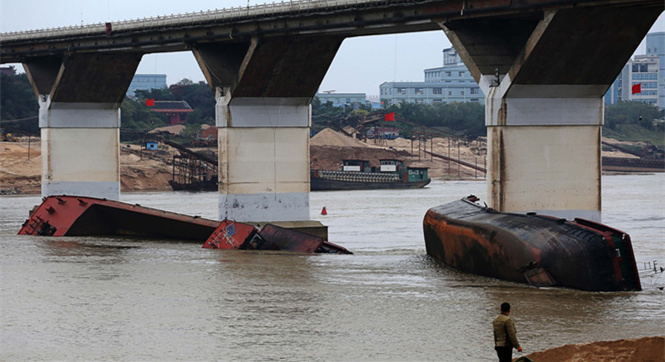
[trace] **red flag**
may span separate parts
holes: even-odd
[[[390,112],[392,113],[385,114],[385,121],[394,121],[394,112]]]
[[[146,101],[146,105],[149,106],[154,106],[155,102],[155,100],[153,99],[147,99]]]
[[[632,86],[632,94],[641,93],[641,83],[637,83]]]

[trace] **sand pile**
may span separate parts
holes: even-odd
[[[148,132],[149,133],[153,133],[168,132],[174,135],[178,135],[185,129],[185,125],[181,124],[176,125],[168,126],[156,128]]]
[[[140,151],[140,146],[133,145],[130,147],[125,147],[121,148],[120,158],[121,172],[121,192],[134,191],[168,191],[172,190],[168,182],[172,177],[172,166],[167,164],[167,161],[171,159],[172,155],[178,152],[167,146],[160,145],[160,151],[156,152],[152,151]]]
[[[545,351],[529,354],[528,357],[537,362],[598,362],[611,361],[634,362],[665,362],[665,337],[648,337],[637,339],[627,339],[615,341],[604,341],[585,344],[579,344],[567,345],[550,349]]]
[[[36,142],[33,140],[28,147],[27,142],[4,142],[0,143],[0,172],[16,175],[27,176],[37,176],[41,175],[41,149],[39,140]]]
[[[41,152],[40,141],[32,139],[30,143],[26,142],[0,142],[0,195],[30,193],[37,193],[41,192]]]
[[[339,132],[333,130],[329,128],[325,128],[310,139],[310,145],[317,146],[328,146],[351,147],[375,147],[369,144],[345,135]]]
[[[32,140],[28,150],[28,141],[22,142],[0,142],[0,195],[23,194],[41,194],[41,166],[42,161],[40,140]],[[121,169],[121,188],[122,192],[131,191],[162,191],[171,190],[168,182],[171,178],[172,167],[164,161],[171,158],[170,153],[160,159],[155,153],[144,153],[142,158],[137,154],[139,146],[128,147],[122,147],[120,159]]]

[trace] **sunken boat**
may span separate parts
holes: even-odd
[[[310,191],[353,190],[392,189],[405,189],[422,188],[429,184],[431,180],[428,176],[428,168],[424,167],[407,167],[402,160],[386,159],[381,159],[379,167],[374,167],[370,166],[370,162],[366,160],[343,160],[343,165],[341,170],[311,170],[310,177]]]
[[[464,272],[540,287],[556,286],[589,291],[640,291],[641,285],[630,238],[626,233],[596,222],[577,218],[571,221],[564,219],[532,213],[521,214],[500,212],[476,203],[480,200],[472,195],[463,199],[428,209],[423,222],[426,249],[428,254],[446,265]]]
[[[261,227],[226,219],[219,221],[145,207],[138,204],[131,204],[118,201],[82,196],[60,195],[45,197],[42,203],[31,211],[30,216],[23,224],[18,234],[49,237],[78,236],[120,236],[162,240],[174,239],[180,242],[202,242],[204,248],[220,249],[267,250],[289,251],[303,253],[320,253],[353,254],[345,248],[311,233],[267,223]]]

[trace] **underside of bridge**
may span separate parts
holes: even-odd
[[[439,22],[486,95],[486,124],[488,128],[488,196],[494,209],[506,212],[537,212],[570,219],[576,217],[600,221],[601,211],[601,133],[603,121],[603,96],[653,23],[663,10],[663,4],[654,4],[650,6],[604,6],[545,10],[513,15]]]

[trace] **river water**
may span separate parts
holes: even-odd
[[[485,181],[434,181],[429,188],[414,190],[319,192],[311,194],[311,217],[329,225],[329,239],[350,249],[355,255],[307,255],[272,252],[226,251],[202,249],[200,244],[130,239],[77,237],[53,238],[15,236],[31,207],[41,202],[39,196],[0,197],[0,360],[12,361],[31,360],[178,360],[401,361],[494,361],[491,322],[503,300],[511,302],[519,336],[525,352],[534,352],[566,344],[665,335],[665,292],[656,288],[664,284],[665,276],[642,278],[644,292],[596,293],[553,288],[541,289],[455,272],[426,257],[421,222],[427,209],[473,193],[485,199]],[[639,266],[657,259],[665,267],[665,174],[603,176],[603,222],[631,234]],[[121,201],[216,219],[217,193],[123,193]],[[325,205],[328,215],[319,215]]]

